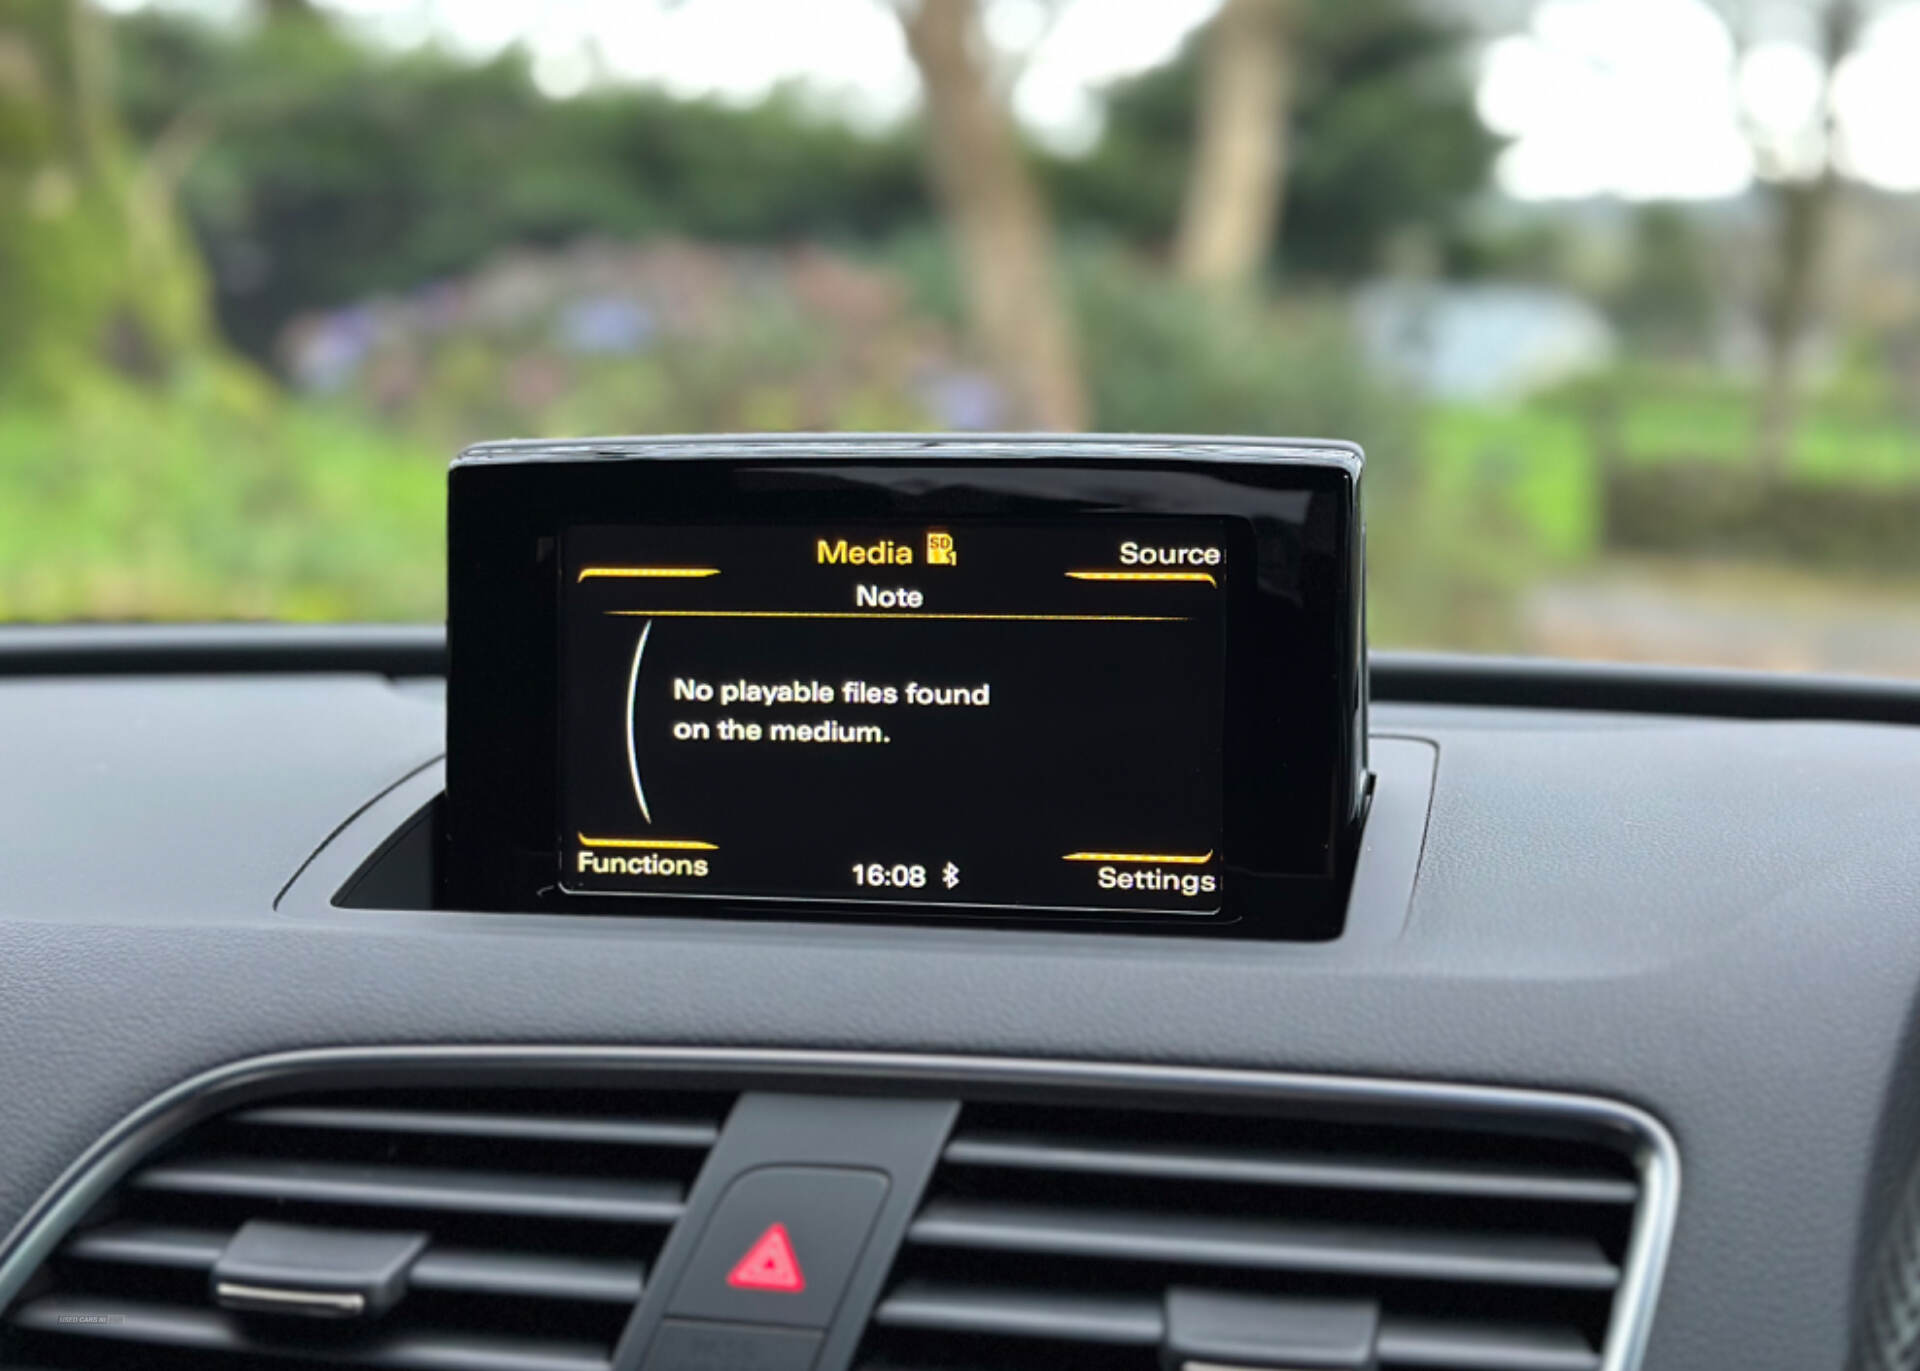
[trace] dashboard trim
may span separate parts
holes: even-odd
[[[1641,1194],[1603,1349],[1600,1371],[1637,1371],[1646,1351],[1678,1211],[1681,1160],[1672,1135],[1657,1118],[1636,1106],[1601,1097],[1555,1091],[1387,1078],[1142,1064],[857,1051],[689,1046],[421,1045],[317,1048],[247,1058],[210,1069],[175,1085],[133,1111],[86,1150],[32,1206],[0,1245],[0,1310],[7,1306],[69,1231],[148,1151],[196,1123],[253,1098],[296,1089],[432,1080],[448,1068],[551,1081],[555,1072],[584,1075],[723,1076],[741,1078],[728,1088],[793,1088],[795,1077],[814,1083],[909,1085],[916,1094],[946,1086],[1045,1088],[1299,1102],[1332,1107],[1441,1109],[1467,1115],[1538,1122],[1542,1117],[1629,1142],[1641,1180]]]

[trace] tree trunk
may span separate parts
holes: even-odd
[[[1051,224],[1023,157],[1009,114],[995,94],[981,53],[975,0],[920,0],[901,11],[908,44],[922,76],[933,186],[958,247],[971,322],[978,341],[1013,402],[1017,422],[1047,429],[1076,430],[1087,426],[1087,404],[1071,325],[1055,269]]]
[[[1183,280],[1211,287],[1243,287],[1256,279],[1269,254],[1278,229],[1288,157],[1288,119],[1293,81],[1293,51],[1302,0],[1226,0],[1208,35],[1203,56],[1194,152],[1175,247],[1175,267]]]
[[[1800,353],[1814,314],[1827,229],[1838,190],[1838,180],[1830,168],[1816,180],[1773,187],[1776,244],[1773,273],[1762,308],[1764,359],[1755,423],[1755,455],[1760,474],[1770,481],[1782,477],[1789,467],[1800,411]]]
[[[1824,153],[1819,172],[1810,179],[1782,181],[1771,188],[1774,222],[1774,258],[1761,309],[1764,352],[1763,374],[1755,414],[1754,451],[1758,470],[1765,479],[1777,480],[1787,472],[1798,425],[1801,399],[1800,352],[1817,310],[1828,237],[1841,186],[1837,157],[1839,136],[1832,98],[1836,72],[1856,45],[1862,24],[1858,0],[1830,0],[1821,14],[1822,99],[1824,104]]]

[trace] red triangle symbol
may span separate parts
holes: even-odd
[[[733,1288],[785,1293],[799,1293],[805,1289],[805,1279],[784,1224],[776,1222],[766,1229],[728,1275],[727,1282]]]

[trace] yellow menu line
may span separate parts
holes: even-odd
[[[605,837],[592,837],[577,833],[578,840],[582,846],[611,848],[716,851],[717,844],[695,840],[611,838]]]
[[[1218,582],[1211,572],[1144,572],[1089,570],[1073,570],[1065,573],[1069,578],[1092,581],[1151,582],[1202,582],[1218,587]]]
[[[603,578],[638,579],[699,579],[721,574],[718,568],[706,567],[635,566],[589,566],[578,572],[577,582]]]
[[[1104,852],[1077,852],[1066,854],[1062,860],[1073,862],[1121,862],[1125,863],[1193,865],[1204,864],[1212,860],[1214,853],[1210,851],[1202,855]]]

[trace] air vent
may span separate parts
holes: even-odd
[[[729,1100],[717,1094],[504,1090],[313,1095],[244,1109],[201,1125],[133,1172],[74,1231],[13,1306],[0,1339],[0,1363],[37,1368],[291,1368],[357,1366],[431,1371],[602,1371],[723,1119]]]
[[[1640,1174],[1630,1157],[1603,1142],[1461,1129],[1456,1118],[1368,1122],[979,1104],[966,1107],[904,1246],[857,1364],[861,1371],[1062,1368],[1146,1371],[1193,1365],[1375,1365],[1393,1371],[1598,1371],[1635,1220]]]

